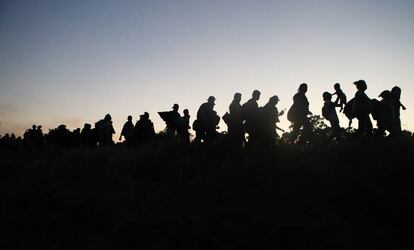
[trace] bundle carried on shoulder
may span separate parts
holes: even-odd
[[[344,107],[343,112],[348,119],[351,120],[355,117],[354,116],[352,113],[352,109],[354,101],[354,98],[353,98],[347,102]]]
[[[296,107],[294,103],[289,109],[287,113],[287,119],[291,122],[295,122],[296,120]]]
[[[327,119],[325,120],[330,120],[330,115],[328,109],[328,107],[327,106],[323,106],[322,109],[322,114],[323,118]]]
[[[231,117],[229,113],[227,111],[222,117],[223,121],[227,124],[231,123]]]
[[[200,123],[198,119],[194,120],[194,121],[192,125],[194,131],[196,131],[200,130]]]
[[[381,115],[381,105],[380,101],[376,99],[372,99],[371,102],[372,111],[371,114],[373,119],[375,120],[379,120],[379,119]]]
[[[98,129],[104,129],[106,127],[105,120],[102,119],[102,120],[97,121],[95,124],[95,128]]]

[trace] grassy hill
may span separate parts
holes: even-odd
[[[403,249],[404,244],[411,238],[414,195],[413,177],[414,143],[411,137],[401,143],[371,140],[354,143],[347,142],[314,146],[281,145],[270,149],[234,149],[224,146],[207,146],[195,147],[172,143],[156,143],[132,147],[117,145],[113,147],[92,149],[50,150],[39,152],[0,152],[1,226],[0,249],[234,249],[247,248],[262,249],[271,247],[281,249],[359,249],[376,248]]]

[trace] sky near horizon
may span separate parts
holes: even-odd
[[[289,107],[300,83],[305,82],[309,85],[308,97],[313,114],[320,114],[323,103],[322,92],[333,92],[333,84],[339,82],[350,100],[355,94],[354,80],[365,79],[368,86],[367,95],[376,99],[381,91],[397,85],[402,88],[401,102],[408,108],[401,114],[403,129],[414,130],[414,102],[410,95],[414,93],[414,45],[414,1],[350,0],[253,1],[243,0],[150,0],[146,1],[68,0],[33,1],[3,0],[0,4],[0,134],[13,133],[20,135],[33,124],[41,124],[45,131],[65,123],[69,129],[81,128],[85,122],[93,124],[107,113],[112,115],[116,132],[119,133],[129,113],[137,120],[142,113],[148,111],[157,131],[166,127],[156,112],[170,110],[174,103],[180,104],[180,112],[187,107],[194,120],[199,105],[211,95],[217,97],[215,110],[221,115],[226,112],[235,92],[242,92],[242,103],[250,99],[253,89],[263,92],[258,105],[263,106],[273,94],[282,99],[278,105],[279,110]],[[279,126],[288,130],[289,123],[284,115]],[[341,113],[341,126],[348,123]],[[222,122],[220,131],[227,128]]]

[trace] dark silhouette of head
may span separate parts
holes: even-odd
[[[324,92],[322,96],[323,96],[323,100],[325,101],[330,100],[332,99],[332,95],[330,93],[326,92]]]
[[[149,113],[148,112],[144,112],[144,114],[140,115],[142,121],[143,120],[148,120],[149,118]]]
[[[208,103],[215,105],[215,100],[217,99],[213,96],[209,96],[207,100]]]
[[[215,105],[215,100],[216,100],[214,96],[210,96],[207,100],[208,107],[211,109],[213,109]]]
[[[261,98],[260,97],[261,94],[259,90],[254,90],[252,94],[252,98],[257,101]]]
[[[32,125],[32,129],[35,130],[36,130],[37,125],[36,127],[36,125]]]
[[[132,122],[132,116],[130,114],[127,118],[128,121],[131,122]]]
[[[275,95],[269,98],[269,103],[273,105],[276,105],[279,101],[279,99],[277,95]]]
[[[172,108],[174,109],[172,110],[178,112],[179,108],[179,105],[178,104],[174,104]]]
[[[189,110],[188,109],[184,109],[183,112],[183,113],[185,116],[189,116]]]
[[[234,95],[234,99],[233,100],[238,103],[240,103],[242,95],[239,93],[235,93]]]
[[[84,129],[91,129],[91,124],[87,123],[84,124]]]
[[[300,93],[305,94],[307,91],[308,87],[306,83],[302,83],[302,85],[301,83],[298,89],[298,93]]]
[[[106,114],[104,120],[109,121],[113,120],[112,119],[111,115],[110,114]]]
[[[397,86],[395,86],[391,89],[391,93],[394,98],[400,99],[401,93],[401,88]]]
[[[340,90],[340,84],[339,83],[335,83],[334,86],[335,91],[336,90]]]
[[[386,90],[382,92],[380,92],[382,93],[378,96],[384,99],[388,99],[391,98],[391,91],[387,90]]]
[[[355,81],[354,84],[355,84],[357,89],[360,90],[365,91],[367,89],[367,85],[365,81],[363,80],[357,80],[359,81]]]

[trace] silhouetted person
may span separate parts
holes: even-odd
[[[75,128],[77,129],[73,130],[72,135],[72,143],[73,145],[71,146],[79,147],[81,144],[81,129],[79,128]]]
[[[44,135],[42,130],[42,126],[40,125],[38,125],[36,129],[34,131],[34,139],[35,147],[38,149],[43,149],[44,147]]]
[[[342,110],[342,104],[341,104],[337,102],[332,102],[332,96],[329,92],[324,92],[323,95],[324,105],[322,109],[322,116],[327,120],[330,122],[333,135],[334,138],[338,138],[340,134],[340,129],[339,120],[336,111],[336,107],[341,107]]]
[[[39,145],[39,141],[41,140],[36,125],[32,125],[32,128],[25,131],[24,136],[24,147],[32,150],[37,149]]]
[[[182,118],[181,116],[180,118],[180,122],[178,124],[177,132],[177,136],[179,140],[186,143],[190,143],[190,136],[189,129],[191,128],[190,125],[190,115],[188,109],[184,109]]]
[[[98,144],[101,145],[110,145],[114,144],[112,137],[112,136],[115,132],[115,131],[112,124],[112,119],[110,115],[111,114],[107,114],[104,119],[100,120],[99,121],[95,123],[95,131],[97,138]]]
[[[82,145],[85,147],[92,147],[96,146],[96,142],[94,130],[92,129],[91,124],[85,123],[83,128],[81,131],[81,136],[80,134]]]
[[[35,141],[34,143],[35,137],[36,125],[32,125],[32,128],[25,131],[24,136],[25,145],[31,149],[34,149],[35,147]]]
[[[179,106],[178,104],[174,104],[172,108],[174,109],[171,111],[162,112],[158,112],[158,113],[163,120],[165,121],[166,125],[166,133],[170,138],[175,136],[177,132],[178,127],[180,122],[181,117],[178,111],[179,110]]]
[[[302,83],[299,87],[298,92],[294,95],[293,100],[294,102],[288,113],[289,119],[293,124],[293,129],[291,135],[292,143],[296,140],[300,132],[300,128],[303,127],[303,131],[302,136],[305,142],[309,137],[312,132],[312,128],[308,116],[312,114],[309,110],[309,103],[307,98],[305,94],[307,93],[308,88],[306,83]]]
[[[284,132],[285,131],[276,125],[279,121],[279,116],[283,115],[284,111],[279,112],[276,106],[279,101],[278,96],[274,96],[270,97],[268,103],[263,106],[260,110],[260,125],[259,129],[260,137],[260,141],[266,146],[275,146],[277,141],[278,136],[276,130],[280,130]]]
[[[19,142],[14,133],[12,133],[10,138],[11,140],[10,144],[11,142],[10,148],[14,150],[18,150],[19,148]]]
[[[219,122],[220,118],[214,110],[215,102],[215,96],[210,96],[207,102],[202,104],[198,110],[197,115],[197,119],[194,123],[193,128],[196,132],[195,142],[199,144],[202,140],[207,143],[213,142],[216,138],[216,128]]]
[[[152,122],[149,118],[149,113],[145,112],[144,111],[144,115],[140,115],[140,119],[136,122],[135,129],[135,133],[136,139],[138,143],[149,142],[153,140],[155,136],[155,132],[154,127]]]
[[[62,124],[55,128],[50,130],[47,136],[48,145],[56,147],[67,148],[72,145],[71,137],[71,133],[66,127],[66,125]]]
[[[366,95],[365,91],[367,88],[366,82],[363,80],[359,80],[353,83],[356,85],[357,91],[353,100],[352,111],[351,110],[352,116],[358,119],[358,131],[357,129],[358,134],[363,134],[365,133],[369,135],[372,133],[372,124],[371,120],[369,116],[372,110],[372,102],[370,98]],[[352,119],[350,122],[351,123]]]
[[[8,150],[12,149],[12,140],[11,136],[7,133],[6,132],[5,136],[1,137],[0,135],[0,148],[6,149]]]
[[[395,119],[395,126],[394,124],[395,134],[396,136],[400,136],[402,131],[400,116],[400,108],[401,108],[406,111],[406,107],[402,104],[400,100],[401,94],[401,89],[397,86],[396,86],[391,89],[391,96],[394,109]]]
[[[338,112],[342,112],[344,107],[347,102],[347,98],[345,94],[342,90],[339,83],[335,83],[334,85],[335,93],[331,94],[334,95],[338,96],[337,97],[334,103],[340,105],[336,107],[340,107],[340,111]]]
[[[379,136],[383,136],[385,135],[385,131],[388,131],[393,137],[395,132],[394,128],[395,124],[395,111],[391,94],[391,92],[387,90],[385,90],[378,96],[382,98],[383,99],[379,102],[378,117],[378,122],[377,124],[378,128],[377,135]]]
[[[130,114],[127,118],[127,120],[123,126],[119,139],[120,140],[122,140],[122,137],[124,137],[127,144],[128,142],[128,144],[132,143],[134,135],[134,125],[132,121],[132,117]]]
[[[0,134],[0,149],[13,150],[17,151],[20,150],[21,139],[20,137],[16,138],[15,134],[13,132],[10,136],[8,133],[3,136],[3,138]]]
[[[259,109],[258,102],[257,102],[260,98],[260,91],[256,90],[254,90],[252,94],[252,98],[242,105],[242,115],[244,122],[244,129],[248,134],[248,142],[249,144],[253,144],[257,141],[258,137],[259,129],[258,130],[259,124],[258,120],[259,114]]]
[[[241,103],[240,105],[242,95],[239,93],[235,93],[234,96],[233,100],[230,105],[229,108],[229,119],[227,123],[228,129],[228,137],[231,144],[236,145],[240,147],[243,146],[244,139],[243,122],[242,112],[242,108]]]

